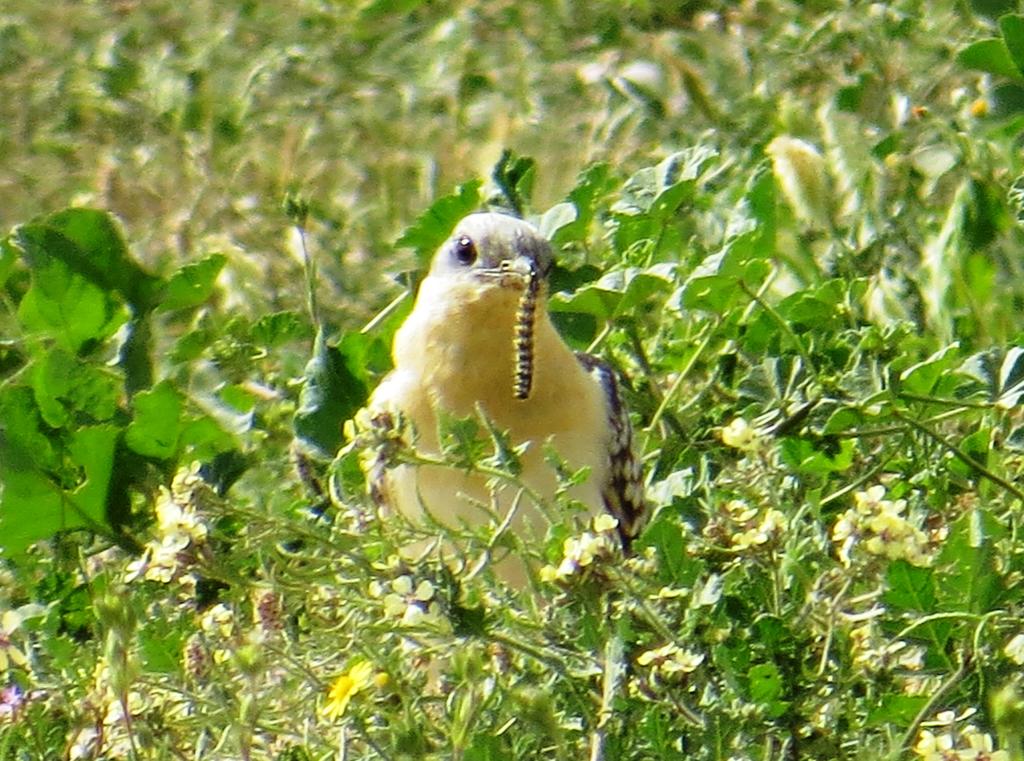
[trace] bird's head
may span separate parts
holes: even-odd
[[[518,218],[498,213],[473,213],[458,222],[452,235],[438,251],[431,266],[430,276],[442,278],[455,277],[468,284],[473,283],[482,288],[494,287],[522,291],[532,276],[545,283],[552,266],[553,257],[550,245],[534,226]]]

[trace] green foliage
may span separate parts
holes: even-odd
[[[416,250],[421,264],[426,264],[440,245],[448,236],[459,220],[467,214],[477,209],[480,203],[480,181],[475,180],[460,185],[456,193],[440,198],[418,217],[396,242],[397,247],[410,247]]]
[[[297,439],[325,455],[336,452],[342,444],[341,423],[351,418],[365,402],[368,394],[362,363],[368,342],[363,336],[355,335],[348,336],[337,346],[328,346],[322,328],[317,333],[313,348],[313,355],[306,367],[303,379],[303,387],[295,417],[295,428]]]
[[[0,23],[0,68],[10,93],[0,105],[4,187],[15,187],[0,214],[11,230],[0,246],[0,758],[309,758],[896,759],[985,747],[987,733],[1010,761],[1021,758],[1022,471],[1024,162],[1020,154],[1024,21],[1007,3],[941,4],[702,3],[436,4],[421,2],[173,4],[159,0],[135,15],[114,4],[21,5]],[[487,419],[441,420],[442,458],[423,455],[395,428],[347,426],[389,366],[389,341],[412,301],[382,274],[422,269],[460,217],[489,203],[523,213],[551,239],[558,258],[548,306],[571,344],[600,354],[624,371],[652,514],[629,559],[611,557],[567,490],[588,477],[548,446],[543,452],[563,487],[551,505],[523,494],[521,509],[544,512],[547,534],[525,541],[496,514],[457,530],[376,512],[360,469],[378,457],[425,468],[443,461],[515,486],[524,452]],[[503,586],[491,566],[509,551],[529,559],[536,573],[529,590]],[[302,248],[287,236],[289,223],[303,228],[319,274],[307,292]],[[564,562],[585,545],[590,565]]]
[[[185,416],[183,398],[169,379],[140,390],[139,383],[152,375],[148,344],[137,337],[148,334],[151,314],[167,298],[172,309],[202,304],[194,290],[186,299],[177,275],[166,290],[161,279],[146,274],[133,259],[112,217],[94,210],[75,207],[16,228],[4,243],[5,250],[16,252],[31,280],[12,309],[20,332],[18,363],[3,381],[3,403],[0,407],[0,465],[4,486],[0,499],[0,519],[7,557],[19,558],[34,542],[84,528],[132,546],[133,541],[121,536],[125,521],[137,523],[146,516],[123,515],[131,493],[148,491],[144,470],[124,468],[116,453],[123,446],[155,464],[175,466],[198,442],[183,435],[186,421],[199,422],[206,417],[202,413]],[[125,336],[115,363],[108,361],[115,331],[124,325]],[[216,450],[224,451],[234,444],[222,438]]]

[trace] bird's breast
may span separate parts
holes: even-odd
[[[534,379],[530,396],[523,401],[514,397],[515,361],[514,328],[519,292],[508,289],[440,288],[428,278],[422,284],[415,308],[396,335],[394,350],[396,380],[388,399],[412,420],[418,432],[418,447],[436,451],[436,414],[438,410],[457,417],[475,416],[478,408],[499,428],[509,432],[514,444],[529,443],[523,464],[523,481],[549,498],[558,486],[553,469],[544,461],[542,446],[549,441],[571,468],[590,467],[592,476],[576,496],[593,509],[600,509],[600,487],[608,471],[608,412],[602,388],[587,373],[558,334],[543,307],[537,311],[534,335]]]

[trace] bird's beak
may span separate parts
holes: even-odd
[[[531,277],[539,276],[536,264],[530,256],[520,255],[512,258],[504,259],[498,262],[498,267],[477,270],[477,274],[491,282],[495,282],[503,287],[521,289],[526,287]]]
[[[512,259],[505,259],[499,264],[499,269],[504,272],[518,275],[522,278],[524,282],[529,278],[537,275],[537,269],[536,264],[532,258],[524,255],[520,255]]]

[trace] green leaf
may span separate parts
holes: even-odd
[[[35,220],[29,224],[18,227],[12,234],[16,245],[33,270],[44,268],[53,261],[59,261],[104,291],[117,291],[137,311],[147,311],[156,306],[163,284],[162,280],[147,273],[132,259],[118,227],[109,212],[82,208],[70,208]]]
[[[999,38],[987,38],[975,42],[960,50],[957,56],[958,63],[966,68],[985,72],[1014,79],[1019,79],[1023,76],[1003,39]]]
[[[897,610],[924,613],[934,612],[936,601],[936,591],[934,575],[932,569],[918,567],[899,559],[890,565],[886,578],[886,589],[883,596],[884,602]]]
[[[32,273],[32,285],[20,303],[18,310],[19,321],[28,329],[39,331],[53,338],[66,349],[75,354],[87,342],[109,337],[127,320],[127,314],[112,301],[104,291],[82,276],[72,271],[61,261],[54,260],[35,268]]]
[[[871,725],[889,728],[894,725],[900,727],[905,727],[910,725],[928,702],[929,695],[913,696],[887,693],[881,695],[877,703],[869,711],[867,719]]]
[[[899,377],[902,391],[918,395],[928,395],[934,392],[938,383],[952,366],[957,357],[959,350],[959,345],[955,343],[941,349],[925,360],[915,364],[903,371]]]
[[[360,369],[370,338],[361,334],[349,334],[336,347],[328,346],[321,327],[315,338],[313,355],[305,369],[303,385],[297,410],[293,420],[297,439],[330,457],[339,449],[342,442],[341,427],[367,400],[368,389]]]
[[[305,339],[309,336],[312,327],[299,313],[292,311],[282,311],[261,316],[252,326],[251,335],[253,342],[269,348],[277,347],[294,340]]]
[[[564,312],[552,310],[552,321],[558,332],[574,350],[582,351],[589,347],[598,333],[598,321],[592,314],[575,312]]]
[[[821,432],[827,436],[845,432],[854,429],[863,424],[868,420],[867,416],[858,409],[849,407],[841,407],[831,414],[827,420]]]
[[[746,290],[756,292],[771,270],[771,265],[763,259],[752,257],[752,246],[760,236],[756,231],[750,231],[731,241],[722,251],[708,256],[688,277],[681,290],[681,306],[687,309],[696,309],[724,314],[737,302],[747,303],[750,299],[741,284],[746,286]]]
[[[181,418],[183,403],[182,397],[170,381],[164,380],[149,390],[138,393],[133,400],[133,419],[126,432],[126,442],[130,449],[141,455],[158,459],[169,459],[176,453],[182,428]]]
[[[759,703],[767,703],[778,699],[783,693],[782,681],[777,667],[771,663],[754,665],[748,671],[749,686],[751,699]]]
[[[4,287],[18,259],[17,253],[10,240],[5,238],[0,241],[0,288]]]
[[[807,438],[787,437],[782,440],[780,446],[780,455],[785,463],[799,472],[823,476],[836,472],[843,472],[851,466],[856,449],[854,442],[848,439],[840,440],[827,437],[813,441]]]
[[[54,429],[67,426],[72,412],[82,413],[96,421],[108,420],[116,413],[120,389],[117,378],[94,365],[82,362],[61,348],[54,348],[42,356],[33,366],[32,382],[36,403],[45,422]]]
[[[4,465],[4,446],[14,453],[31,453],[31,466],[46,470],[57,469],[60,459],[50,439],[43,430],[43,421],[30,389],[22,385],[4,389],[0,397],[0,466]]]
[[[538,224],[538,229],[542,236],[550,241],[554,241],[561,231],[565,230],[576,221],[577,211],[572,203],[561,203],[555,205],[543,214]]]
[[[227,257],[222,254],[212,254],[199,261],[185,265],[169,279],[160,304],[160,309],[168,311],[196,307],[207,301],[213,292],[216,279],[227,261]]]
[[[1008,14],[999,18],[999,26],[1005,46],[1018,73],[1024,72],[1024,16],[1013,14]]]
[[[993,87],[988,96],[989,108],[989,115],[992,119],[1001,120],[1008,120],[1018,118],[1024,111],[1024,87],[1018,82],[1004,82]],[[1013,129],[1014,124],[1012,121],[1008,129]]]
[[[995,560],[994,543],[1005,536],[1008,532],[987,510],[974,509],[950,525],[948,537],[944,540],[935,565],[941,572],[941,582],[938,586],[938,596],[944,610],[982,614],[994,608],[1004,583],[996,566]]]
[[[771,256],[775,250],[777,219],[776,184],[774,176],[769,168],[765,167],[749,181],[743,201],[744,207],[755,222],[756,246],[761,256]]]
[[[531,157],[519,156],[509,149],[505,149],[492,171],[492,178],[501,194],[503,201],[502,205],[507,206],[516,216],[523,217],[529,208],[535,174],[535,162]]]
[[[475,416],[459,417],[440,411],[438,415],[437,428],[441,451],[445,458],[461,467],[469,467],[483,460],[490,453],[490,446],[482,436],[482,422]]]
[[[623,186],[620,200],[613,205],[612,211],[626,216],[649,215],[655,221],[663,220],[674,213],[682,204],[693,196],[698,179],[708,163],[717,157],[717,151],[709,146],[698,145],[670,155],[656,166],[643,168],[630,177]]]
[[[692,587],[703,572],[706,564],[702,561],[687,554],[685,537],[678,520],[668,515],[666,511],[642,533],[636,544],[637,548],[654,547],[657,552],[659,577],[664,584],[681,587]]]
[[[77,511],[77,517],[83,526],[92,528],[108,526],[107,515],[108,492],[113,470],[115,449],[121,430],[116,426],[107,424],[80,429],[74,433],[68,449],[75,462],[85,470],[85,480],[71,495],[73,504]]]
[[[59,532],[83,528],[101,530],[109,528],[106,518],[107,496],[113,465],[114,450],[120,430],[111,424],[80,429],[73,434],[68,447],[68,453],[75,464],[85,472],[84,481],[69,494],[37,466],[36,453],[23,447],[24,440],[9,436],[6,429],[0,431],[0,543],[6,558],[18,558],[34,543],[51,538]]]
[[[151,312],[142,312],[129,321],[123,334],[125,338],[118,353],[118,364],[124,372],[124,389],[130,394],[151,386],[153,381],[153,366],[152,357],[153,345],[151,323]]]
[[[576,220],[563,228],[553,241],[557,244],[567,240],[581,240],[585,238],[588,227],[598,212],[597,205],[617,186],[608,164],[598,163],[587,168],[580,174],[576,185],[568,195],[568,199],[576,208]]]
[[[169,628],[160,621],[149,622],[138,634],[141,656],[147,672],[163,674],[177,674],[180,670],[181,654],[185,640],[185,633],[179,629]]]
[[[551,312],[572,312],[593,315],[599,319],[607,319],[631,309],[660,291],[668,296],[670,287],[675,283],[675,271],[677,266],[673,263],[662,263],[643,269],[634,267],[612,270],[593,283],[583,286],[572,294],[556,293],[548,300]]]
[[[373,30],[377,34],[383,20],[391,16],[407,15],[414,11],[420,6],[425,4],[429,0],[370,0],[359,5],[358,25],[360,29]]]
[[[958,368],[958,372],[979,381],[986,394],[987,398],[1003,409],[1011,409],[1019,404],[1024,391],[1024,348],[1013,346],[1005,350],[996,348],[977,353],[967,358]]]
[[[989,460],[994,454],[992,450],[992,430],[984,427],[962,438],[957,448],[970,459],[984,467],[989,464]],[[956,456],[945,461],[948,469],[959,478],[969,480],[975,478],[977,474],[974,468]]]
[[[179,448],[187,453],[190,459],[196,460],[207,463],[222,455],[226,455],[236,449],[237,443],[233,437],[227,432],[214,420],[206,415],[186,422],[182,426],[179,438]]]
[[[45,474],[32,468],[29,458],[15,460],[10,451],[0,440],[0,498],[0,547],[5,558],[18,559],[33,543],[50,538],[59,531],[73,526],[68,523],[65,513],[65,497],[61,491]]]
[[[226,404],[235,410],[241,413],[246,413],[250,412],[255,408],[258,398],[245,386],[236,384],[233,384],[222,387],[218,394],[219,398]]]
[[[408,227],[394,244],[399,248],[414,248],[421,265],[427,264],[435,252],[448,237],[460,219],[480,207],[481,200],[480,195],[481,181],[476,179],[458,186],[456,193],[438,199]]]

